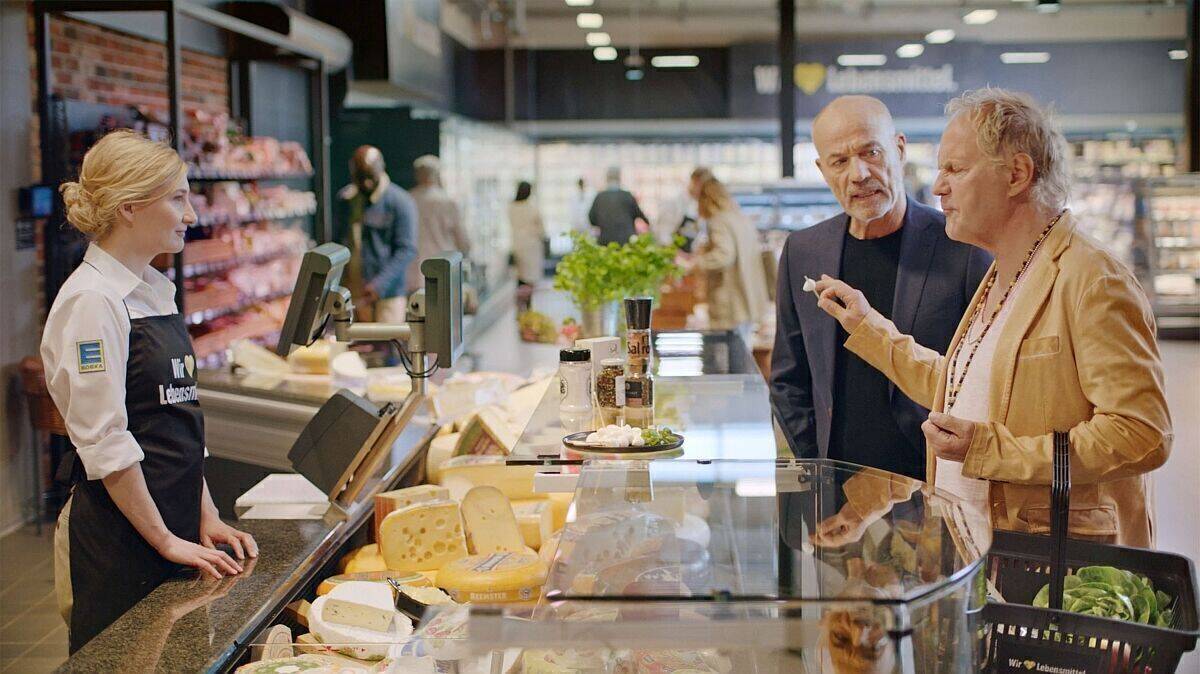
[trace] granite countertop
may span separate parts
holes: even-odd
[[[230,670],[239,652],[289,604],[372,516],[374,494],[392,487],[400,477],[419,464],[436,428],[427,424],[414,424],[405,429],[393,449],[392,459],[343,516],[332,507],[323,520],[243,520],[229,523],[253,535],[259,546],[259,558],[246,562],[244,573],[217,581],[189,571],[167,581],[71,657],[58,672],[205,672]]]

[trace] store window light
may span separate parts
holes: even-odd
[[[887,60],[886,56],[879,54],[845,54],[838,57],[838,64],[844,67],[863,67],[882,66],[886,64]]]
[[[924,45],[919,43],[908,43],[910,44],[905,44],[896,49],[896,55],[900,58],[913,58],[921,56],[924,51]]]
[[[1169,50],[1168,55],[1171,60],[1186,60],[1188,57],[1188,51],[1185,49],[1172,49],[1174,50]]]
[[[597,47],[609,46],[611,43],[611,39],[608,33],[602,32],[591,32],[587,34],[586,39],[588,46]]]
[[[963,16],[963,22],[969,25],[983,25],[991,22],[997,17],[998,13],[996,9],[978,9],[968,13]]]
[[[939,29],[929,32],[925,37],[925,41],[931,44],[943,44],[951,42],[955,37],[955,31],[951,29]]]
[[[566,0],[566,5],[572,7],[585,7],[594,5],[594,0]]]
[[[592,30],[601,28],[603,25],[603,18],[601,14],[597,13],[591,13],[585,12],[577,15],[577,24],[579,28]]]
[[[596,60],[601,61],[614,61],[617,57],[617,50],[610,46],[606,46],[602,47],[598,47],[593,50],[593,55]]]
[[[1000,55],[1001,61],[1006,64],[1041,64],[1050,61],[1050,54],[1047,52],[1005,52]]]
[[[699,63],[699,56],[691,55],[660,55],[651,58],[651,64],[657,68],[690,68],[697,67]]]

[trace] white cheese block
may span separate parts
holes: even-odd
[[[376,540],[378,540],[378,529],[383,520],[392,512],[419,502],[449,499],[449,493],[445,488],[434,485],[419,485],[380,493],[375,496],[375,516]]]
[[[546,499],[512,501],[512,510],[525,543],[528,547],[539,550],[543,541],[548,539],[554,532],[554,508],[550,500]]]
[[[490,486],[479,486],[471,489],[463,498],[461,509],[468,550],[473,556],[501,552],[522,552],[526,545],[509,500],[497,488]]]
[[[459,433],[450,433],[436,436],[431,442],[426,457],[426,479],[434,483],[440,483],[441,467],[444,462],[454,456],[454,450],[458,443]]]
[[[324,617],[325,605],[330,599],[330,595],[319,597],[313,602],[310,618],[310,630],[323,643],[348,656],[366,660],[379,660],[386,657],[391,647],[410,636],[413,630],[411,620],[406,616],[399,614],[394,617],[388,630],[380,631],[328,622]]]
[[[536,466],[506,466],[504,457],[496,456],[456,456],[442,463],[438,482],[448,488],[453,499],[460,501],[473,486],[490,485],[496,487],[508,498],[514,500],[540,497],[534,491],[534,476],[537,470]]]
[[[380,526],[380,551],[388,568],[400,571],[418,571],[437,570],[447,563],[467,555],[459,504],[448,499],[414,504],[389,514]]]
[[[389,585],[364,581],[349,581],[336,586],[328,593],[321,617],[327,622],[340,625],[363,628],[383,632],[388,631],[397,612],[393,593]]]

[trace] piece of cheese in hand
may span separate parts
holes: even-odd
[[[536,550],[540,549],[543,540],[547,540],[554,532],[554,509],[549,499],[536,499],[534,500],[521,500],[512,502],[512,510],[526,546]]]
[[[459,504],[448,499],[414,504],[389,514],[380,526],[380,541],[379,546],[387,568],[400,571],[420,571],[437,570],[447,563],[467,555]]]
[[[471,489],[463,498],[461,509],[468,550],[472,555],[480,555],[502,552],[522,552],[526,546],[509,500],[497,488],[490,486],[479,486]]]
[[[322,611],[322,618],[327,622],[383,632],[389,630],[396,615],[394,595],[390,587],[385,584],[362,581],[351,581],[336,585],[328,595]]]
[[[378,529],[383,520],[392,512],[419,502],[449,499],[449,492],[443,487],[425,484],[380,493],[375,496],[375,516],[376,540],[378,540]]]

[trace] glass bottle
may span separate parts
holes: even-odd
[[[626,298],[624,302],[626,314],[627,330],[627,366],[625,378],[625,423],[635,427],[646,428],[654,425],[653,401],[654,393],[654,382],[650,371],[651,349],[651,298]]]

